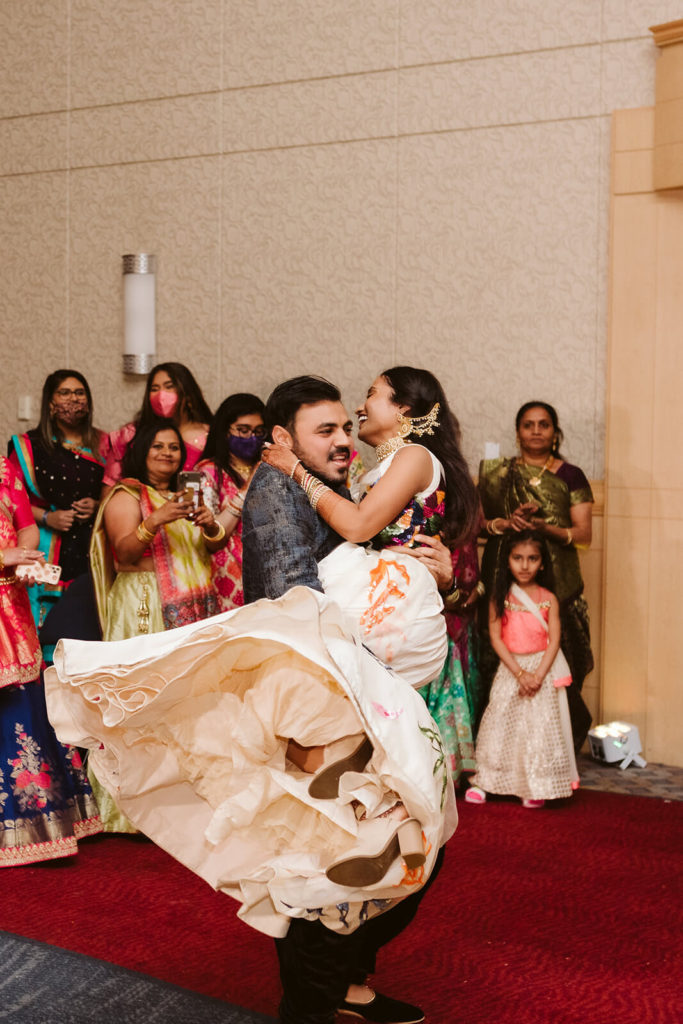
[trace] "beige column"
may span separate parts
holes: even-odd
[[[602,675],[602,719],[620,718],[638,725],[647,760],[683,766],[683,528],[683,191],[654,192],[655,109],[649,108],[616,112],[613,119],[608,362]]]

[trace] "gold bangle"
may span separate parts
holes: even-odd
[[[573,535],[571,529],[566,529],[567,538],[564,543],[564,546],[570,546],[573,542]]]
[[[316,511],[319,502],[326,492],[330,490],[324,483],[318,483],[309,498],[309,502],[313,510]]]
[[[154,539],[157,534],[152,532],[147,528],[146,528],[144,520],[137,526],[135,533],[139,541],[144,544],[150,544]]]
[[[297,459],[292,468],[289,474],[290,478],[294,480],[294,474],[296,469],[298,465],[301,465],[301,461],[297,457]]]
[[[523,668],[515,675],[515,679],[518,680],[519,680],[521,676],[524,672],[525,671]]]
[[[214,522],[219,528],[215,534],[208,534],[204,528],[201,532],[204,538],[212,542],[217,542],[221,540],[225,537],[226,533],[225,529],[221,523],[216,520]]]
[[[300,484],[312,506],[314,499],[316,506],[327,486],[312,474],[306,473],[304,478]]]
[[[487,525],[487,529],[490,534],[498,536],[502,535],[505,531],[496,528],[496,523],[500,521],[500,517],[496,517],[490,521]]]
[[[242,514],[241,510],[237,510],[231,503],[227,503],[223,511],[227,511],[231,515],[237,519],[240,519]]]
[[[478,580],[476,587],[476,591],[479,596],[484,596],[485,592],[485,586],[482,580]]]

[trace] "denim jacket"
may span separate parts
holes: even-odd
[[[294,586],[303,585],[322,592],[316,564],[344,540],[328,526],[311,507],[302,488],[285,474],[263,463],[257,469],[247,491],[242,514],[243,578],[245,604],[264,597],[274,599],[279,597]],[[345,497],[350,496],[345,487],[333,487],[335,491]]]

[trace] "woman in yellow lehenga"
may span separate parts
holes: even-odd
[[[158,419],[140,428],[124,462],[124,479],[109,492],[98,513],[91,546],[91,561],[99,614],[105,641],[120,640],[143,634],[163,631],[198,621],[216,613],[216,599],[211,580],[210,554],[225,543],[225,533],[207,507],[200,505],[196,511],[176,492],[178,471],[185,461],[185,445],[177,428],[171,420]],[[136,831],[89,771],[106,831]]]

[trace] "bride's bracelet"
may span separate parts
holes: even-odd
[[[304,491],[313,510],[316,510],[319,502],[324,495],[330,488],[310,473],[305,472],[299,484]]]

